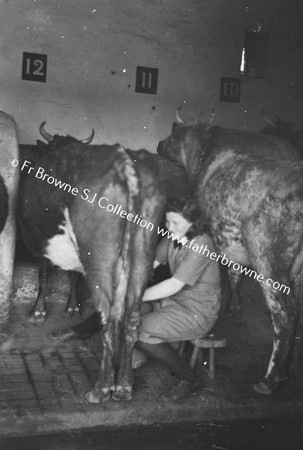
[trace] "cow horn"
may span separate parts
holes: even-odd
[[[181,119],[179,115],[179,111],[182,107],[182,105],[178,107],[176,113],[176,117],[177,121],[180,125],[185,126],[185,122]]]
[[[43,122],[42,122],[39,128],[39,131],[42,136],[46,141],[50,143],[53,139],[53,136],[49,134],[49,133],[45,131],[44,126],[46,123],[46,121],[45,121]]]
[[[94,129],[92,129],[91,135],[87,138],[80,141],[84,144],[90,144],[92,141],[94,137],[95,133]]]
[[[211,126],[214,121],[215,115],[215,108],[213,108],[212,111],[209,123],[209,126]]]

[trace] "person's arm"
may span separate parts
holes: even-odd
[[[157,284],[146,289],[143,296],[142,301],[149,301],[156,300],[167,297],[171,296],[180,291],[185,285],[185,283],[173,277],[165,280]]]

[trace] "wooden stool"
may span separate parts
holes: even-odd
[[[193,369],[196,363],[197,357],[200,349],[209,349],[209,360],[208,362],[209,368],[207,371],[209,377],[212,381],[215,377],[215,348],[221,348],[226,347],[227,343],[226,338],[219,338],[213,334],[209,334],[203,338],[191,340],[190,342],[194,347],[190,361],[190,368]],[[182,342],[178,351],[181,356],[183,355],[185,345],[185,341]]]

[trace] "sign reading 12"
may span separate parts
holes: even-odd
[[[42,54],[32,53],[23,52],[22,75],[22,79],[25,80],[42,82],[46,82],[47,64],[47,55]]]

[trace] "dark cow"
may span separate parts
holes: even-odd
[[[72,143],[80,143],[88,145],[92,142],[95,133],[93,128],[89,137],[78,141],[75,137],[68,136],[52,135],[45,130],[45,126],[46,122],[45,121],[40,124],[39,130],[40,134],[47,142],[47,144],[38,140],[36,145],[20,145],[21,166],[25,160],[29,160],[33,164],[37,163],[50,152]],[[48,291],[51,268],[51,266],[48,260],[44,258],[43,260],[39,262],[39,292],[29,316],[29,321],[44,321],[47,315],[46,296]],[[75,312],[79,312],[79,307],[76,295],[76,288],[79,277],[78,273],[68,272],[70,284],[70,292],[66,307],[66,311],[71,315]],[[19,239],[17,247],[17,254],[24,253],[24,249]],[[22,182],[27,178],[27,174],[21,171],[21,193],[22,191]]]
[[[207,126],[200,124],[186,126],[174,122],[171,136],[159,143],[158,153],[185,167],[200,208],[208,223],[209,229],[215,243],[218,254],[238,265],[232,267],[234,272],[239,269],[239,264],[251,266],[262,277],[258,279],[271,314],[274,331],[274,340],[273,349],[267,372],[263,380],[253,387],[256,391],[265,394],[273,393],[286,376],[286,364],[298,320],[299,292],[302,288],[303,236],[303,163],[263,159],[247,154],[241,153],[227,142],[225,146],[204,145],[209,143]],[[280,283],[281,290],[272,288],[274,282]]]
[[[99,379],[94,387],[86,396],[89,401],[95,403],[108,398],[111,393],[115,400],[130,400],[132,396],[133,377],[132,372],[132,352],[140,319],[140,301],[148,281],[152,267],[157,238],[156,229],[163,215],[165,198],[159,189],[149,152],[142,150],[135,152],[127,151],[118,145],[87,146],[79,144],[72,144],[49,154],[39,162],[39,167],[26,163],[22,170],[27,173],[28,179],[24,180],[20,206],[20,218],[24,240],[34,253],[49,259],[52,263],[66,270],[76,270],[85,275],[96,310],[100,315],[102,326],[101,336],[103,347]]]

